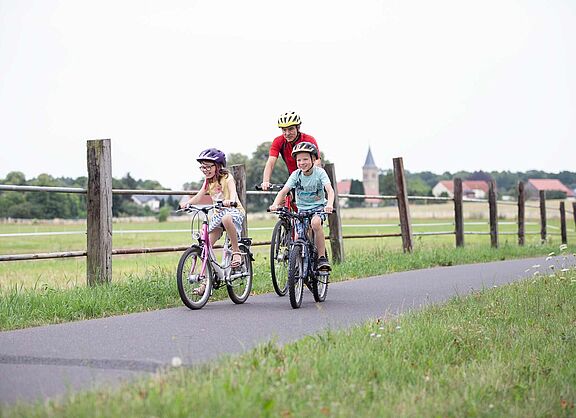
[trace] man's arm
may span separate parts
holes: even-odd
[[[278,157],[270,156],[269,157],[266,163],[263,174],[263,180],[261,186],[263,190],[267,190],[268,189],[270,185],[270,181],[271,177],[276,161]]]

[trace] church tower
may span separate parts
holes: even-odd
[[[363,179],[364,195],[379,195],[379,170],[374,161],[371,151],[370,147],[369,147],[367,156],[363,168],[362,166],[363,174]],[[377,199],[367,199],[365,200],[368,205],[377,206],[381,201]]]

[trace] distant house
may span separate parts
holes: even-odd
[[[489,182],[477,180],[462,181],[463,197],[483,199],[487,198],[489,187]],[[454,196],[454,184],[453,180],[444,180],[437,183],[432,190],[432,194],[436,197],[438,197],[445,193],[452,199]]]
[[[151,195],[132,195],[132,201],[141,206],[145,206],[149,208],[154,211],[158,211],[160,207],[161,200],[159,196]]]
[[[525,184],[525,191],[528,197],[528,198],[537,199],[540,191],[553,192],[558,192],[565,193],[567,198],[574,198],[575,194],[573,190],[564,185],[560,180],[556,179],[529,179]]]
[[[190,197],[187,196],[175,195],[133,195],[131,198],[133,202],[139,205],[149,207],[153,211],[159,211],[161,205],[163,201],[170,199],[174,202],[178,202],[184,199],[186,200]],[[202,200],[201,204],[208,204],[212,203],[209,196],[207,198]]]

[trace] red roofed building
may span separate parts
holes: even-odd
[[[349,194],[350,192],[352,181],[351,179],[344,179],[346,180],[342,180],[337,183],[337,188],[338,194]]]
[[[466,181],[462,181],[463,197],[483,199],[488,197],[489,185],[487,181],[474,180]],[[432,189],[432,194],[436,197],[438,197],[445,193],[452,199],[454,196],[454,184],[453,180],[442,180]]]
[[[529,179],[525,185],[525,190],[528,196],[532,198],[538,198],[540,191],[556,192],[560,192],[565,193],[567,198],[574,198],[575,196],[574,192],[569,188],[563,184],[560,180],[556,179]]]
[[[351,179],[344,179],[346,180],[342,180],[337,183],[337,191],[339,195],[339,196],[343,194],[350,194],[351,189],[352,181]],[[347,207],[349,198],[345,197],[339,197],[339,203],[340,207]]]

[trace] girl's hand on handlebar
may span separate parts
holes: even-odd
[[[226,207],[237,207],[237,202],[229,200],[223,200],[222,203],[223,206]]]

